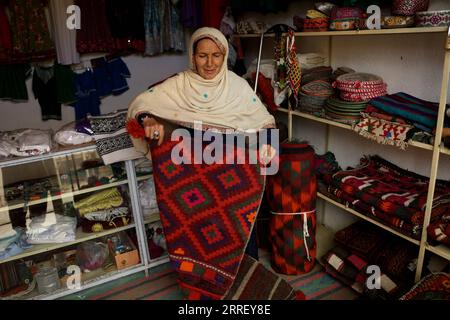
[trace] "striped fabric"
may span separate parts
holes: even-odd
[[[369,104],[379,109],[392,115],[400,116],[414,123],[415,127],[418,125],[421,129],[431,133],[436,126],[439,104],[423,100],[405,93],[400,92],[393,94],[380,97],[370,100]]]
[[[249,256],[244,256],[237,276],[233,285],[225,297],[224,300],[295,300],[297,295],[293,287],[287,282],[276,274],[265,267]]]

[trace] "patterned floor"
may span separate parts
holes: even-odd
[[[165,264],[150,270],[152,271],[148,278],[144,273],[139,273],[101,285],[95,287],[60,299],[64,300],[178,300],[183,298],[176,282],[176,275],[172,270],[169,264]],[[324,272],[323,268],[317,264],[315,268],[309,273],[301,276],[283,276],[297,289],[302,290],[308,300],[353,300],[358,297],[356,293],[333,278]],[[262,251],[259,260],[269,267],[268,254]]]

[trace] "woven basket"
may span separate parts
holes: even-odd
[[[395,15],[412,16],[416,14],[416,12],[422,11],[426,11],[428,8],[429,4],[429,0],[394,0],[392,6],[392,14]]]

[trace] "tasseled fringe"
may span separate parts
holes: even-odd
[[[396,146],[405,151],[408,146],[408,142],[401,140],[394,140],[384,137],[375,135],[363,129],[355,128],[357,126],[353,126],[353,130],[359,134],[360,135],[368,139],[375,141],[380,144]]]

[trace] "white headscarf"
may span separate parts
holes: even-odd
[[[257,130],[275,126],[275,121],[247,82],[233,72],[227,69],[228,43],[223,34],[217,29],[205,27],[199,29],[192,35],[189,48],[190,70],[182,72],[136,97],[129,107],[128,118],[136,118],[140,113],[147,112],[157,117],[193,128],[194,122],[199,121],[209,128],[243,130]],[[219,72],[213,79],[207,80],[200,76],[195,70],[194,53],[194,43],[205,38],[213,40],[224,53],[224,61]]]

